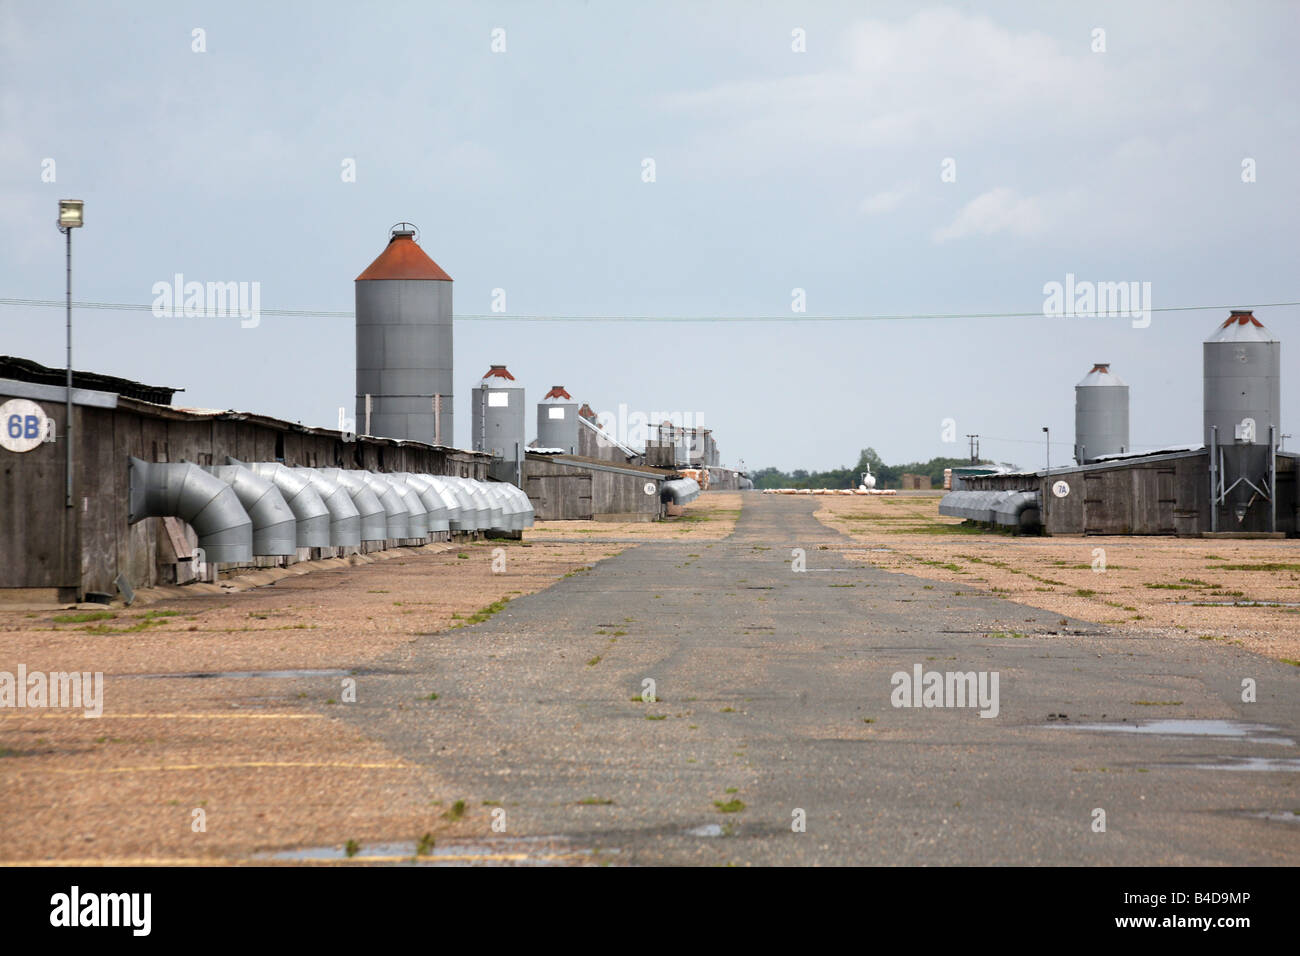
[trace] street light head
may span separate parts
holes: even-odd
[[[59,201],[59,209],[58,224],[61,230],[84,226],[83,211],[84,204],[83,200],[68,199]]]

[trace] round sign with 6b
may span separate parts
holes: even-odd
[[[26,399],[12,399],[0,404],[0,446],[7,451],[21,453],[30,451],[42,444],[53,424],[38,404]]]

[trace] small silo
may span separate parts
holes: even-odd
[[[453,323],[451,278],[418,245],[415,229],[406,222],[393,227],[387,248],[355,280],[356,326],[356,429],[361,434],[453,445]]]
[[[1129,387],[1109,370],[1109,363],[1096,363],[1092,369],[1076,386],[1075,444],[1074,455],[1076,463],[1082,465],[1106,455],[1125,453],[1130,450],[1129,433]]]
[[[1203,344],[1204,374],[1204,416],[1205,444],[1211,451],[1210,465],[1216,503],[1212,526],[1213,530],[1274,530],[1275,464],[1273,451],[1281,434],[1280,343],[1248,310],[1234,310]]]
[[[572,401],[572,397],[562,385],[554,385],[537,407],[537,448],[562,449],[568,454],[578,454],[578,404]]]
[[[474,450],[490,452],[496,460],[489,468],[489,474],[502,480],[519,481],[517,462],[521,460],[525,450],[525,424],[524,389],[515,385],[515,378],[504,365],[492,365],[475,390],[472,399],[472,425]]]

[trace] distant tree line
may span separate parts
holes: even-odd
[[[886,465],[872,447],[862,450],[856,466],[812,473],[802,469],[787,473],[773,467],[762,468],[749,473],[756,488],[841,488],[856,487],[860,482],[862,473],[868,470],[876,476],[876,488],[901,488],[901,476],[905,473],[928,475],[934,488],[942,489],[944,469],[971,465],[969,458],[936,457],[926,462],[914,462],[896,465]],[[982,460],[980,464],[992,464]]]

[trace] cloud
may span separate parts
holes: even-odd
[[[886,213],[898,208],[913,191],[912,187],[900,187],[895,189],[877,193],[864,199],[860,205],[860,211],[867,215],[877,215]]]
[[[889,150],[936,142],[957,143],[995,139],[1003,134],[1032,132],[1040,138],[1047,129],[1073,130],[1103,115],[1110,124],[1140,110],[1137,105],[1116,107],[1110,95],[1118,83],[1081,39],[1076,50],[1063,50],[1056,39],[1037,31],[1015,32],[984,17],[941,7],[919,11],[899,22],[865,19],[845,30],[834,66],[816,73],[723,83],[708,89],[673,94],[660,101],[667,111],[707,120],[697,141],[721,162],[805,163],[809,149]]]
[[[1023,237],[1033,237],[1041,234],[1050,222],[1045,200],[1039,197],[1021,197],[1008,187],[1000,187],[985,192],[963,206],[950,224],[935,231],[932,237],[937,243],[979,235],[987,236],[1002,233]]]

